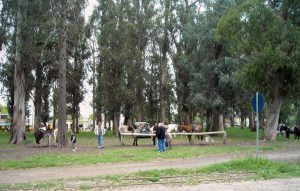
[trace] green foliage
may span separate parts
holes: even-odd
[[[7,107],[0,104],[0,113],[3,114],[8,114],[8,110]]]
[[[280,96],[293,96],[294,92],[298,92],[300,75],[299,74],[300,68],[298,63],[299,59],[300,35],[298,26],[293,25],[289,19],[280,18],[277,13],[262,1],[247,1],[224,14],[219,23],[217,31],[218,40],[226,39],[230,42],[232,54],[237,56],[241,60],[240,69],[240,78],[242,83],[248,88],[256,89],[265,94],[271,101],[274,97],[274,90],[279,91]],[[291,6],[289,3],[285,6]]]

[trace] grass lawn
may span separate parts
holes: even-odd
[[[199,157],[211,155],[231,153],[253,153],[255,149],[255,132],[248,131],[250,129],[230,128],[226,129],[228,136],[227,144],[222,144],[223,137],[213,137],[216,143],[202,145],[200,146],[196,144],[192,145],[188,144],[187,137],[178,136],[172,140],[174,146],[162,155],[158,154],[154,146],[151,145],[150,139],[140,139],[138,148],[131,146],[133,139],[127,136],[124,143],[128,146],[122,147],[117,137],[112,135],[110,132],[105,136],[105,149],[102,150],[96,149],[97,143],[95,135],[91,132],[81,132],[77,135],[78,143],[78,152],[72,152],[70,146],[66,149],[62,149],[54,147],[37,147],[34,143],[34,139],[31,132],[27,134],[27,140],[21,145],[11,145],[7,143],[9,139],[9,134],[6,132],[0,132],[0,150],[3,156],[0,155],[0,170],[42,167],[67,166],[74,165],[93,164],[97,163],[141,161],[147,161],[159,159],[173,159],[180,158]],[[296,140],[279,137],[278,140],[269,142],[260,142],[260,150],[266,150],[285,149],[295,144]]]

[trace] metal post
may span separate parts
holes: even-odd
[[[258,143],[259,139],[259,120],[258,105],[258,92],[256,92],[256,121],[257,119],[256,124],[256,159],[258,158],[259,146],[259,141]]]

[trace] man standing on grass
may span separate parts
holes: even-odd
[[[98,148],[104,148],[104,137],[103,139],[104,131],[105,131],[100,122],[99,121],[98,126],[97,124],[94,131],[95,135],[97,135],[98,144]]]
[[[158,144],[159,152],[164,152],[166,150],[165,145],[165,126],[164,128],[163,124],[159,123],[158,126],[159,126],[156,132],[156,136],[158,140]]]

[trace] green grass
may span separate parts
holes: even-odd
[[[235,146],[207,147],[191,146],[188,147],[177,147],[173,148],[162,154],[160,154],[153,148],[127,148],[111,149],[103,150],[103,152],[94,154],[77,153],[63,154],[40,154],[32,156],[19,160],[2,160],[0,164],[0,170],[11,169],[20,169],[27,168],[44,167],[65,166],[89,164],[101,163],[116,162],[146,161],[158,159],[169,159],[182,158],[197,157],[206,156],[212,154],[238,153],[241,152],[250,152],[254,149],[250,147]]]
[[[101,163],[116,162],[147,161],[161,159],[170,159],[198,157],[217,154],[236,153],[254,153],[255,137],[255,132],[252,132],[248,129],[241,129],[236,127],[226,129],[228,136],[228,143],[238,141],[239,144],[231,144],[223,145],[222,143],[223,137],[212,137],[220,143],[220,144],[203,146],[195,145],[187,145],[187,138],[178,136],[172,141],[178,144],[185,143],[185,146],[174,146],[173,148],[162,154],[158,154],[155,148],[150,146],[151,142],[149,139],[138,141],[142,145],[146,144],[149,146],[135,147],[108,147],[101,151],[96,148],[96,139],[93,132],[81,132],[77,135],[78,139],[78,147],[88,148],[86,152],[80,152],[72,153],[70,149],[61,149],[47,148],[35,148],[38,152],[33,153],[20,157],[20,159],[2,159],[0,163],[0,170],[11,169],[18,169],[42,167],[68,166]],[[280,137],[277,141],[261,143],[260,150],[265,151],[286,148],[294,144],[296,140],[292,139],[288,140]],[[0,149],[9,150],[9,153],[17,152],[27,147],[26,146],[20,147],[8,144],[9,134],[8,132],[0,132]],[[111,146],[120,144],[118,138],[109,132],[105,136],[105,145],[109,145]],[[32,133],[27,133],[27,144],[31,144],[34,140]],[[132,145],[132,137],[126,137],[125,141],[127,145]],[[240,144],[243,142],[248,144]]]
[[[126,175],[113,175],[107,176],[79,178],[73,179],[41,182],[21,184],[12,184],[0,185],[0,190],[25,190],[48,189],[56,189],[60,190],[64,189],[87,190],[99,189],[99,186],[110,186],[115,187],[140,183],[147,184],[165,182],[171,180],[170,185],[172,185],[172,180],[181,181],[180,185],[199,184],[205,179],[211,182],[215,182],[220,176],[223,182],[228,182],[232,181],[231,177],[236,177],[237,182],[244,180],[271,179],[277,178],[300,177],[300,165],[296,164],[279,162],[275,162],[265,159],[245,158],[247,159],[240,159],[218,164],[211,165],[203,168],[187,169],[173,169],[159,170],[143,171]],[[241,173],[244,176],[240,177]],[[136,181],[140,180],[140,182]]]

